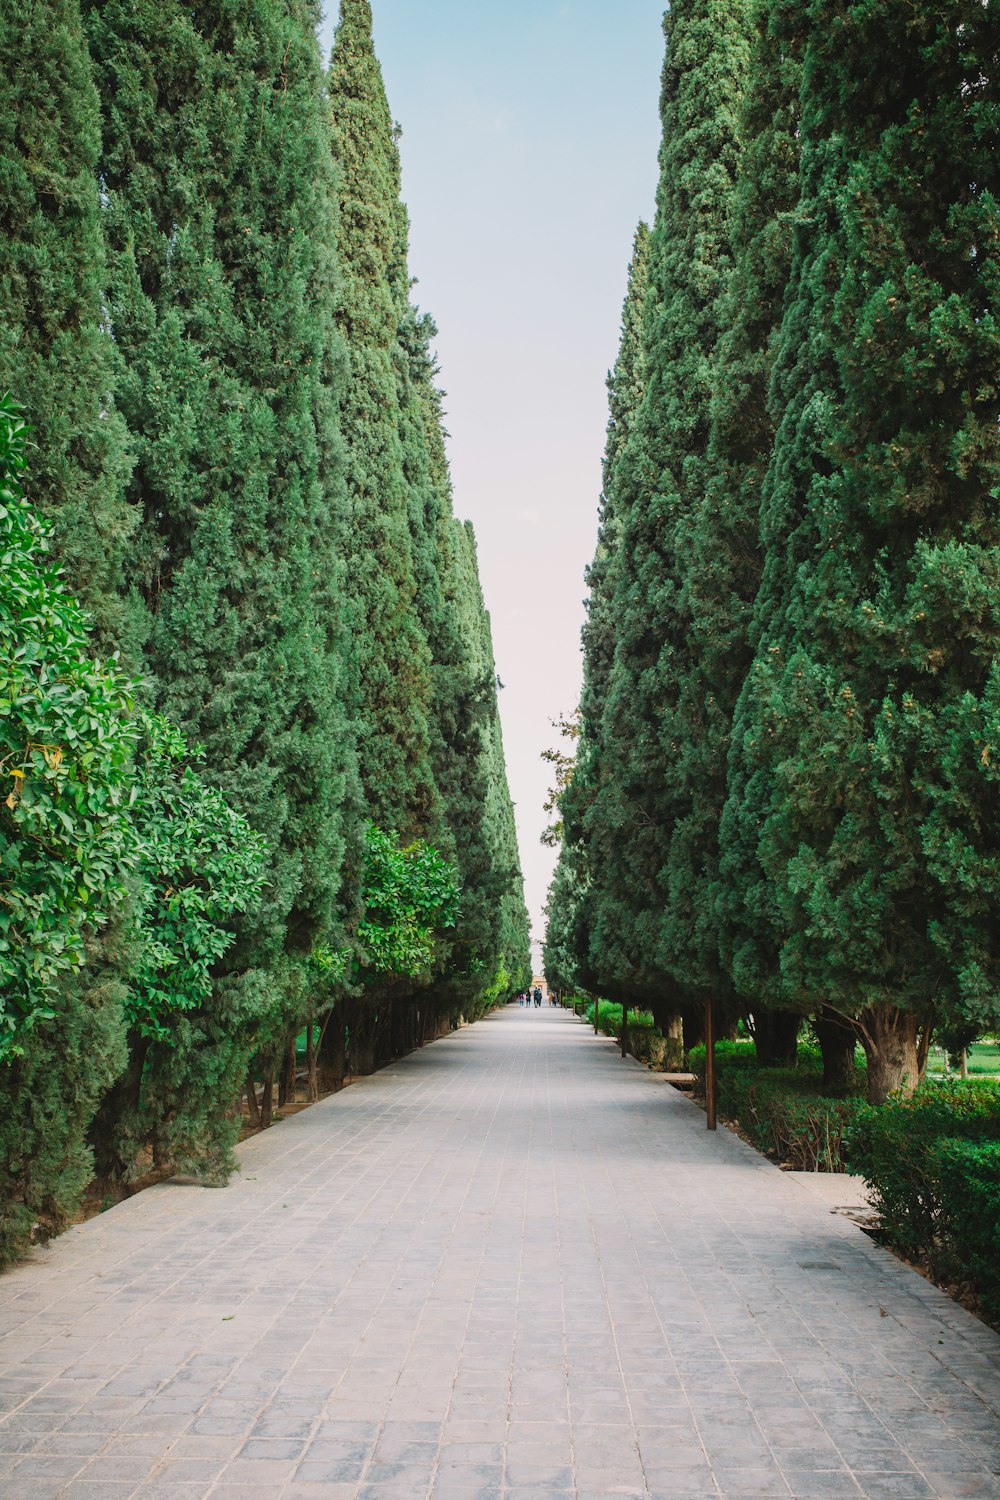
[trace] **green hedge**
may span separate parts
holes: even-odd
[[[800,1044],[797,1068],[760,1068],[752,1042],[718,1042],[716,1048],[719,1113],[738,1124],[759,1151],[798,1170],[837,1172],[846,1170],[843,1140],[858,1108],[858,1098],[832,1099],[822,1096],[822,1063],[818,1048]],[[690,1050],[690,1065],[704,1094],[705,1048],[700,1046]],[[857,1093],[863,1093],[863,1075],[858,1074]]]
[[[953,1282],[968,1282],[978,1296],[984,1313],[995,1323],[1000,1324],[1000,1143],[996,1139],[976,1142],[960,1139],[941,1139],[931,1153],[930,1166],[934,1194],[939,1204],[939,1236],[934,1253],[935,1268],[941,1277]]]
[[[859,1106],[847,1140],[850,1168],[865,1177],[887,1241],[910,1259],[924,1262],[938,1279],[971,1284],[991,1318],[1000,1319],[1000,1104],[1000,1082],[955,1080],[927,1083],[911,1099],[895,1098],[879,1108]]]
[[[662,1035],[650,1012],[630,1009],[628,1024],[629,1050],[638,1060],[648,1063],[655,1060],[656,1044],[662,1041]],[[599,1031],[620,1041],[622,1028],[622,1005],[602,1000],[600,1004]],[[584,1013],[590,1025],[594,1025],[594,1004],[591,1000],[587,1005]]]
[[[715,1069],[718,1081],[718,1109],[724,1118],[734,1122],[760,1152],[801,1172],[847,1172],[844,1160],[844,1136],[859,1105],[855,1097],[832,1101],[823,1096],[823,1063],[819,1048],[799,1043],[799,1068],[761,1068],[753,1044],[746,1041],[721,1041],[715,1045]],[[705,1047],[692,1047],[689,1057],[700,1094],[705,1095]],[[864,1074],[859,1074],[855,1092],[864,1095]]]

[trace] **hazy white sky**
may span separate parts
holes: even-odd
[[[457,513],[475,523],[484,589],[493,624],[509,772],[535,940],[542,937],[544,903],[555,857],[540,844],[549,774],[540,752],[558,739],[549,719],[571,712],[579,699],[585,567],[593,554],[607,409],[605,377],[615,357],[632,238],[638,218],[651,216],[655,189],[664,0],[373,0],[377,46],[394,115],[402,127],[403,188],[411,219],[411,261],[417,300],[437,321]],[[328,0],[323,42],[329,50],[337,12],[336,0]]]

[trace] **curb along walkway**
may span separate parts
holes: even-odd
[[[225,1191],[161,1184],[73,1231],[0,1280],[0,1489],[3,1500],[301,1500],[540,1497],[750,1500],[754,1497],[993,1500],[1000,1496],[1000,1339],[725,1131],[709,1136],[700,1111],[562,1011],[512,1009],[423,1050],[244,1144],[241,1173]]]

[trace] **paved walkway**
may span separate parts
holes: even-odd
[[[563,1012],[512,1009],[417,1054],[245,1144],[242,1174],[223,1192],[166,1183],[70,1233],[0,1282],[0,1495],[5,1500],[258,1500],[332,1500],[650,1497],[915,1500],[919,1497],[1000,1497],[1000,1340],[728,1133],[706,1134],[702,1113]]]

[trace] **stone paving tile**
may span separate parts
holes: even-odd
[[[577,1500],[1000,1500],[1000,1340],[829,1209],[832,1196],[779,1172],[725,1131],[710,1137],[695,1107],[562,1012],[510,1010],[416,1054],[240,1147],[242,1173],[219,1193],[171,1182],[152,1189],[66,1235],[0,1279],[0,1496],[6,1500],[532,1500],[572,1495]]]

